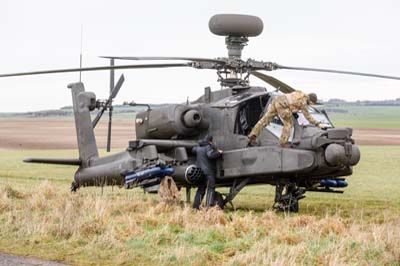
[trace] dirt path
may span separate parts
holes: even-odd
[[[400,145],[400,129],[387,129],[371,128],[368,128],[364,129],[354,129],[353,136],[356,141],[357,144],[362,145]]]
[[[9,266],[13,265],[18,266],[58,266],[67,265],[65,264],[58,263],[56,262],[48,261],[37,259],[24,257],[5,254],[0,253],[0,266]]]
[[[75,126],[72,116],[71,118],[26,118],[0,119],[0,148],[17,149],[73,149],[77,148]],[[355,129],[353,136],[357,144],[362,145],[400,145],[400,129],[375,129]],[[126,119],[115,119],[113,122],[112,135],[112,148],[124,148],[128,146],[128,141],[135,138],[134,125],[134,121]],[[104,149],[106,145],[107,125],[107,119],[102,119],[95,130],[97,142],[100,149]]]

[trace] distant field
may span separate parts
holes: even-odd
[[[340,105],[333,107],[325,107],[328,109],[337,109],[347,111],[347,113],[328,112],[328,114],[335,126],[344,126],[356,128],[382,128],[395,129],[400,128],[400,107],[371,106],[352,106]]]
[[[27,255],[62,261],[76,265],[279,265],[303,264],[308,265],[397,265],[400,261],[400,179],[400,146],[361,146],[362,158],[353,175],[348,178],[349,186],[343,195],[337,194],[307,193],[307,198],[301,201],[299,215],[274,214],[270,209],[273,199],[273,188],[269,186],[255,186],[244,189],[234,202],[239,211],[234,212],[228,208],[224,213],[216,210],[195,212],[188,207],[159,205],[157,195],[145,195],[139,189],[127,190],[107,187],[103,191],[99,188],[85,188],[74,194],[69,193],[69,187],[75,168],[67,166],[53,166],[25,164],[20,161],[27,157],[74,157],[76,152],[72,150],[51,151],[36,151],[0,150],[0,252]]]
[[[73,117],[49,117],[31,118],[15,117],[13,118],[0,118],[0,148],[28,150],[26,149],[77,149],[77,144],[75,124]],[[134,119],[115,118],[113,121],[112,132],[112,147],[122,148],[127,147],[129,141],[135,138]],[[95,133],[98,147],[103,150],[106,146],[108,120],[102,118],[95,129]]]
[[[72,116],[68,117],[60,117],[52,116],[50,117],[14,117],[0,118],[0,148],[19,149],[72,149],[77,147],[76,142],[76,137],[75,124]],[[340,127],[350,127],[354,129],[354,138],[357,144],[364,145],[400,145],[400,107],[374,107],[334,106],[325,109],[330,110],[344,110],[348,113],[328,112],[335,126]],[[134,118],[134,114],[123,113],[114,117],[112,131],[112,147],[117,148],[123,148],[128,145],[128,141],[135,138]],[[107,123],[106,116],[100,122],[95,131],[98,145],[102,150],[106,145]]]
[[[343,126],[357,128],[400,128],[400,106],[358,106],[346,104],[336,104],[338,105],[329,104],[331,105],[319,106],[320,109],[326,109],[332,121],[334,122],[335,126]],[[34,118],[43,119],[47,118],[54,119],[65,119],[72,118],[72,112],[70,109],[69,112],[66,116],[56,116],[52,115],[48,116],[42,116],[45,111],[39,112],[40,115],[35,117],[35,114],[26,115],[15,113],[0,113],[0,118],[4,119],[27,118]],[[117,119],[134,121],[135,113],[131,112],[117,112],[122,108],[116,109],[114,109],[113,117]],[[100,121],[107,122],[107,117],[105,117]]]

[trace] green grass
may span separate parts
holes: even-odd
[[[77,168],[72,166],[38,164],[35,164],[22,163],[24,159],[32,157],[45,158],[78,158],[78,153],[74,150],[53,150],[49,151],[31,150],[24,151],[14,150],[0,150],[0,183],[33,184],[38,184],[38,182],[45,180],[51,180],[52,182],[65,183],[72,182],[73,176]]]
[[[400,196],[398,192],[400,187],[400,146],[361,146],[362,160],[348,179],[349,185],[344,194],[307,193],[307,197],[300,204],[300,214],[276,214],[270,211],[273,200],[273,186],[251,186],[244,189],[234,201],[237,211],[228,208],[223,213],[216,210],[193,212],[189,206],[166,206],[159,203],[157,195],[143,194],[140,189],[129,190],[105,188],[102,194],[101,188],[84,188],[75,194],[69,193],[69,186],[76,168],[68,166],[55,166],[21,163],[25,157],[76,157],[76,151],[30,151],[0,150],[0,252],[33,256],[68,262],[75,265],[282,265],[397,265],[400,260]]]
[[[378,202],[382,206],[388,202],[394,201],[396,204],[400,203],[400,196],[397,192],[400,185],[400,167],[398,167],[400,160],[400,146],[361,146],[361,161],[354,169],[354,174],[348,178],[349,187],[345,189],[344,195],[335,194],[315,193],[308,193],[307,199],[303,201],[305,205],[309,201],[316,201],[319,203],[333,198],[334,205],[343,207],[350,202],[360,204],[367,201]],[[76,150],[58,150],[44,151],[32,150],[28,151],[10,150],[0,150],[0,183],[4,184],[9,183],[21,185],[26,184],[36,185],[45,180],[58,183],[62,186],[69,185],[77,168],[73,166],[34,164],[22,163],[23,159],[30,157],[67,158],[75,158],[78,156]],[[273,197],[274,190],[272,186],[264,185],[259,186],[250,186],[245,188],[235,200],[237,207],[255,210],[263,210],[270,207]],[[227,190],[219,189],[224,192]]]
[[[341,105],[333,107],[328,106],[325,108],[339,109],[347,111],[347,113],[342,113],[328,112],[328,114],[335,126],[343,126],[355,128],[400,128],[400,107],[388,106],[356,106]]]

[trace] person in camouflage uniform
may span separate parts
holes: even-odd
[[[320,122],[316,121],[310,114],[308,110],[308,105],[317,103],[317,97],[315,93],[306,94],[300,91],[295,91],[288,94],[277,96],[272,102],[268,108],[267,112],[257,123],[248,136],[251,142],[255,143],[258,136],[265,127],[272,121],[275,116],[279,116],[284,124],[283,130],[281,136],[279,140],[281,146],[288,147],[288,140],[290,136],[291,129],[293,128],[293,113],[297,113],[298,111],[302,111],[303,115],[310,123],[323,128]]]

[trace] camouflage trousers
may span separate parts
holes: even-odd
[[[279,116],[284,124],[282,133],[279,140],[280,144],[283,145],[287,143],[290,136],[291,129],[293,128],[293,116],[288,104],[285,96],[279,96],[273,100],[268,109],[267,113],[260,119],[252,130],[250,135],[258,136],[265,127],[273,120],[275,116]]]

